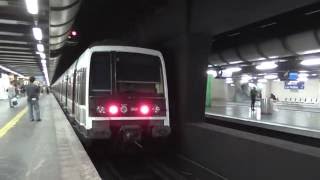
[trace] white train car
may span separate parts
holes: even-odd
[[[162,54],[158,51],[150,49],[129,46],[109,45],[102,43],[98,43],[89,47],[52,86],[52,88],[57,99],[74,121],[78,130],[85,138],[94,139],[109,139],[119,135],[123,138],[137,140],[146,137],[150,137],[155,138],[168,136],[171,132],[170,125],[169,113],[168,92],[166,70]]]

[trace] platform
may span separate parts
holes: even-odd
[[[231,103],[232,104],[216,104],[209,108],[206,108],[206,117],[219,119],[242,124],[265,128],[273,130],[282,131],[287,133],[291,133],[315,138],[320,138],[320,113],[315,111],[310,111],[310,108],[299,107],[299,109],[290,107],[287,107],[283,105],[274,108],[273,114],[269,115],[261,115],[261,111],[259,107],[256,107],[256,111],[252,111],[248,105]]]
[[[41,122],[31,122],[28,117],[26,105],[26,98],[19,99],[19,105],[15,108],[9,108],[8,101],[0,101],[0,180],[61,180],[93,180],[101,179],[85,150],[79,140],[56,101],[52,95],[43,95],[40,99]]]

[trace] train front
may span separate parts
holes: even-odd
[[[160,52],[156,51],[139,48],[124,48],[128,51],[93,52],[91,56],[89,92],[89,118],[92,122],[92,129],[91,133],[94,138],[114,138],[119,137],[126,141],[136,141],[145,138],[159,138],[169,136],[170,130],[167,85],[164,62]]]

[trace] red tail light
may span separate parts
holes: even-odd
[[[145,105],[142,105],[140,108],[140,113],[144,115],[145,115],[149,114],[150,110],[149,106]]]
[[[119,110],[117,106],[115,105],[110,105],[108,109],[108,112],[113,115],[117,114]]]

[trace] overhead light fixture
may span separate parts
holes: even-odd
[[[268,62],[263,62],[259,65],[256,66],[256,69],[261,70],[268,70],[273,69],[279,66],[274,62],[270,61]]]
[[[209,75],[213,75],[211,76],[215,77],[217,76],[217,72],[215,70],[209,69],[211,70],[207,70],[207,74]]]
[[[320,51],[320,49],[312,49],[314,50],[309,50],[297,53],[300,55],[304,55],[309,54],[319,53]]]
[[[242,61],[231,61],[228,63],[233,64],[238,64],[244,62]]]
[[[267,79],[258,79],[258,82],[261,83],[266,83],[267,81]]]
[[[1,69],[5,71],[16,75],[22,78],[27,78],[21,74],[14,71],[1,65],[0,64],[0,69]]]
[[[311,76],[317,76],[317,74],[311,74]]]
[[[33,34],[35,39],[40,41],[40,39],[41,41],[43,37],[42,36],[42,30],[40,28],[36,27],[35,27],[31,30],[33,30]]]
[[[278,56],[271,56],[267,58],[271,59],[276,59],[280,57]]]
[[[30,14],[38,14],[39,9],[38,8],[38,0],[25,0],[26,4],[27,10]]]
[[[257,59],[259,61],[266,60],[266,58],[262,57]]]
[[[230,86],[234,87],[235,85],[234,84],[230,84]]]
[[[46,64],[47,61],[43,59],[41,61],[42,64]]]
[[[320,58],[311,58],[313,59],[308,59],[301,61],[301,63],[300,64],[305,66],[320,65]]]
[[[42,52],[36,52],[36,54],[39,54],[41,58],[41,59],[45,59],[46,57],[46,55]]]
[[[37,44],[37,48],[39,52],[43,52],[44,50],[44,45],[42,44]]]
[[[212,67],[213,67],[210,63],[208,66],[209,68]]]
[[[242,68],[238,67],[232,67],[228,68],[225,70],[233,73],[234,72],[238,72],[242,70]]]
[[[265,79],[271,79],[269,80],[274,79],[278,78],[278,75],[272,74],[267,74],[269,75],[265,75],[264,78]]]

